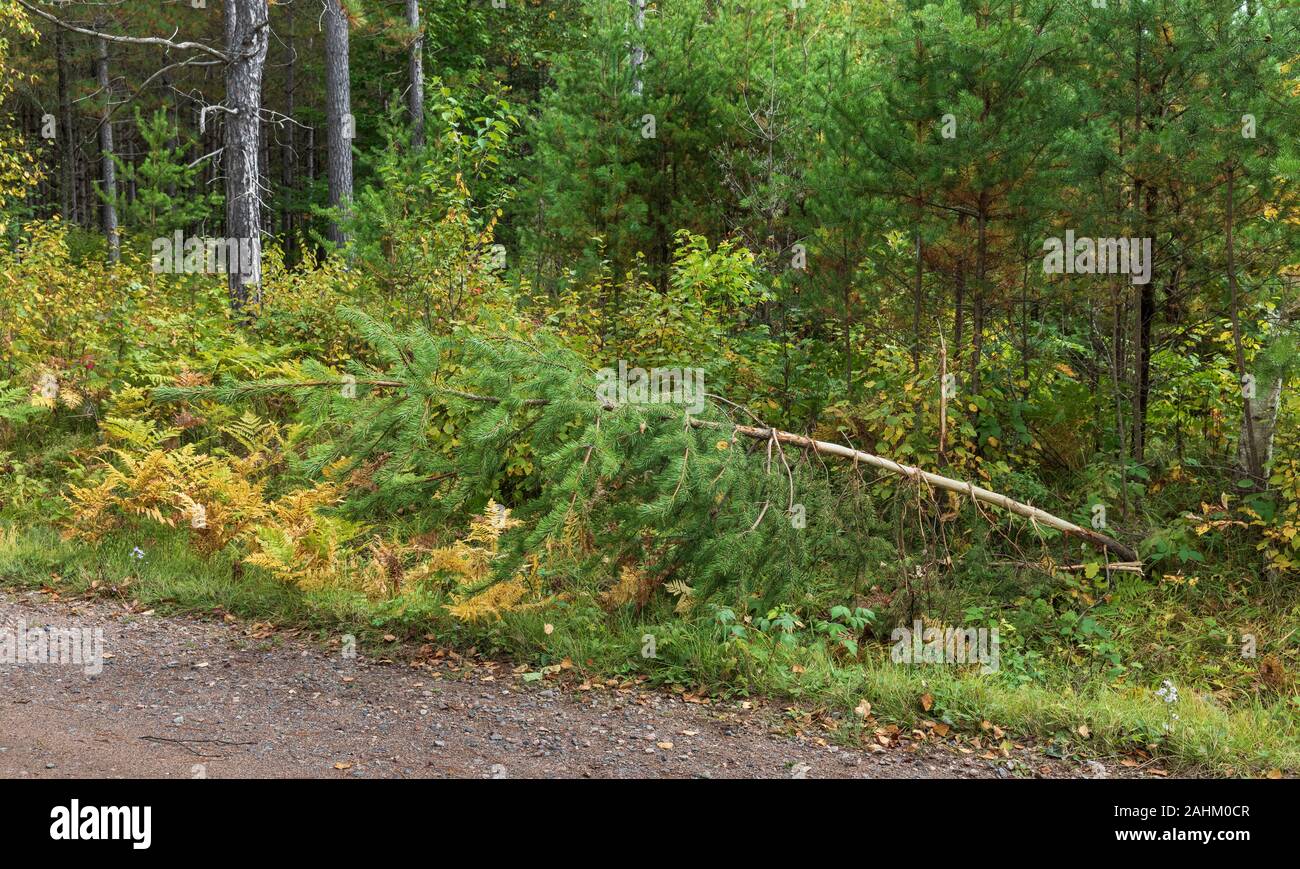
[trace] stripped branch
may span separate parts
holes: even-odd
[[[815,452],[852,460],[856,464],[866,464],[912,480],[923,481],[936,488],[968,495],[973,501],[990,505],[1088,543],[1129,563],[1141,562],[1135,550],[1100,532],[1080,526],[1035,507],[965,481],[950,478],[845,446],[763,426],[751,426],[705,420],[687,416],[688,423],[692,428],[730,430],[733,438],[738,434],[770,445],[788,444]],[[240,391],[246,395],[272,390],[341,386],[349,382],[380,387],[410,387],[404,381],[381,379],[353,379],[355,380],[266,381],[243,384]],[[153,392],[159,400],[174,400],[212,391],[211,387],[186,388],[160,387]],[[501,398],[436,386],[435,391],[449,396],[482,403],[500,404]],[[549,398],[528,398],[519,403],[525,406],[543,406],[551,403]],[[617,405],[603,404],[602,410],[614,410]]]

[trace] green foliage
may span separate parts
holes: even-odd
[[[185,230],[214,216],[224,200],[221,194],[199,190],[200,169],[186,160],[188,149],[177,144],[178,130],[171,122],[165,110],[159,109],[146,119],[136,106],[135,121],[147,151],[139,163],[127,162],[115,155],[119,185],[133,187],[133,196],[119,195],[117,210],[124,227],[149,239],[160,236],[170,236],[174,230]]]

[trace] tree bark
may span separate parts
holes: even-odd
[[[1277,397],[1273,397],[1271,387],[1268,398],[1260,399],[1256,383],[1254,400],[1245,388],[1247,373],[1241,332],[1238,287],[1235,270],[1235,167],[1230,167],[1227,172],[1225,222],[1225,245],[1227,280],[1230,292],[1230,312],[1235,359],[1239,382],[1242,386],[1243,406],[1242,432],[1238,442],[1238,469],[1253,485],[1262,486],[1265,461],[1261,448],[1264,432],[1258,431],[1255,423],[1257,412],[1267,421],[1267,448],[1271,458],[1272,437],[1277,413],[1276,403],[1280,397],[1281,381],[1276,382]],[[1270,400],[1274,404],[1270,412],[1268,407]]]
[[[69,83],[70,77],[68,58],[67,39],[61,28],[56,27],[55,32],[59,113],[58,133],[60,137],[60,203],[63,219],[68,222],[77,222],[77,200],[75,165],[76,151]]]
[[[425,143],[424,95],[423,82],[423,35],[421,30],[419,0],[406,0],[406,23],[413,33],[413,37],[409,50],[408,66],[410,83],[407,96],[408,108],[411,115],[411,144],[413,149],[422,149]]]
[[[285,113],[289,120],[283,127],[283,148],[281,158],[281,182],[287,202],[281,214],[281,228],[284,241],[286,265],[293,265],[297,260],[295,230],[294,193],[296,182],[296,125],[294,118],[296,99],[296,78],[297,56],[294,39],[294,4],[288,4],[288,21],[283,34],[286,58],[285,87]]]
[[[111,121],[111,94],[109,73],[107,40],[101,37],[96,42],[97,49],[95,66],[97,83],[104,106],[99,129],[101,172],[100,184],[102,227],[106,239],[108,262],[114,264],[120,261],[120,245],[116,204],[117,189],[114,156],[113,131]]]
[[[258,161],[262,78],[269,40],[267,0],[227,0],[225,9],[227,48],[231,60],[226,69],[226,108],[223,162],[226,178],[226,234],[240,249],[239,261],[229,263],[227,279],[232,310],[243,311],[250,303],[261,304],[261,197]]]
[[[641,77],[641,69],[645,61],[646,51],[642,41],[645,24],[645,0],[629,0],[633,17],[633,26],[636,33],[630,52],[630,66],[632,78],[631,92],[633,96],[641,96],[643,92],[643,83]]]
[[[1245,398],[1242,423],[1238,441],[1236,462],[1239,473],[1262,487],[1266,480],[1266,472],[1273,459],[1273,447],[1284,379],[1279,375],[1273,375],[1266,384],[1256,384],[1256,398]]]
[[[347,237],[341,223],[347,214],[353,191],[351,138],[355,131],[350,105],[349,41],[348,20],[339,0],[325,0],[324,30],[325,34],[328,182],[329,204],[337,212],[329,227],[328,237],[338,248],[346,245]]]
[[[774,440],[812,450],[817,453],[845,458],[915,480],[923,481],[939,489],[967,494],[973,499],[996,507],[1089,543],[1116,555],[1126,562],[1139,562],[1136,551],[1106,535],[1067,521],[1039,509],[967,482],[939,475],[845,446],[768,428],[736,425],[734,429],[739,434],[758,440]],[[690,425],[701,428],[722,428],[722,424],[690,418]]]

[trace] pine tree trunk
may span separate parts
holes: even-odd
[[[1242,388],[1243,402],[1242,427],[1238,441],[1237,460],[1238,471],[1251,483],[1262,488],[1264,481],[1264,469],[1271,458],[1273,434],[1277,416],[1281,387],[1280,379],[1261,397],[1258,384],[1254,384],[1254,398],[1247,386],[1247,375],[1240,320],[1240,307],[1235,265],[1235,166],[1228,168],[1225,192],[1226,198],[1225,221],[1225,245],[1227,280],[1230,292],[1230,312],[1235,360]]]
[[[330,223],[328,236],[333,243],[341,248],[348,239],[339,221],[346,215],[353,191],[351,139],[355,129],[350,107],[349,52],[348,22],[339,0],[325,0],[326,6],[324,17],[326,73],[328,180],[329,205],[337,211],[338,218]]]
[[[67,38],[62,29],[56,26],[55,30],[59,116],[58,134],[60,138],[60,203],[63,219],[68,222],[75,222],[77,218],[77,200],[75,165],[76,152],[69,84],[70,75],[67,52]]]
[[[261,223],[258,157],[262,78],[269,40],[267,0],[227,0],[225,11],[229,63],[226,68],[226,106],[223,163],[226,179],[226,236],[235,241],[241,252],[240,261],[228,264],[228,288],[232,310],[243,311],[249,303],[260,304],[261,254]]]
[[[988,257],[987,225],[988,219],[989,200],[987,192],[981,192],[977,217],[977,238],[975,288],[972,310],[972,336],[971,355],[969,361],[969,391],[973,394],[978,394],[980,390],[980,368],[985,330]]]
[[[636,36],[630,52],[630,64],[632,79],[631,93],[635,96],[641,96],[643,92],[643,83],[641,77],[641,68],[644,63],[646,54],[644,45],[641,41],[645,26],[645,0],[629,0],[633,16],[633,26],[636,32]]]
[[[284,243],[286,266],[297,262],[293,194],[296,181],[296,124],[294,120],[295,107],[297,54],[294,42],[294,5],[290,4],[288,8],[288,21],[283,33],[286,57],[285,64],[285,114],[290,120],[284,125],[281,176],[281,182],[287,201],[281,216],[281,226]]]
[[[117,190],[115,169],[113,132],[110,118],[111,112],[111,94],[108,64],[108,42],[100,37],[96,42],[97,49],[95,69],[97,83],[104,106],[99,128],[101,173],[100,183],[102,226],[106,240],[108,261],[115,264],[120,261],[120,246],[116,205]]]
[[[409,49],[408,67],[409,71],[408,109],[411,115],[411,143],[414,150],[424,147],[425,135],[423,73],[423,35],[420,29],[420,17],[419,0],[406,0],[406,21],[414,36]]]

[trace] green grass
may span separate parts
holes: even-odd
[[[865,648],[860,659],[846,664],[818,646],[786,646],[752,630],[745,641],[725,643],[708,618],[685,619],[661,612],[607,614],[594,605],[560,605],[542,612],[520,612],[490,624],[466,626],[449,618],[434,595],[412,594],[381,603],[347,590],[304,591],[286,586],[258,570],[245,567],[237,578],[229,556],[200,557],[178,532],[125,532],[96,547],[64,542],[52,529],[35,527],[23,532],[0,528],[0,583],[22,587],[53,587],[65,596],[92,592],[121,593],[163,613],[211,614],[222,611],[241,618],[316,631],[321,637],[353,632],[363,645],[377,643],[385,632],[416,641],[432,632],[441,643],[506,655],[541,667],[567,658],[588,677],[647,675],[653,683],[733,695],[762,695],[839,713],[844,724],[836,735],[851,741],[857,734],[853,709],[866,698],[877,720],[909,727],[925,716],[973,733],[987,720],[1016,738],[1032,737],[1053,753],[1083,757],[1116,757],[1143,748],[1171,771],[1220,775],[1257,775],[1273,769],[1300,773],[1300,715],[1292,698],[1266,703],[1251,697],[1229,708],[1181,684],[1179,702],[1171,708],[1147,688],[1119,689],[1092,679],[1078,688],[1024,684],[978,675],[970,668],[893,665],[881,645]],[[645,635],[655,636],[656,657],[642,656]],[[933,697],[933,709],[924,714],[919,703],[923,693]]]

